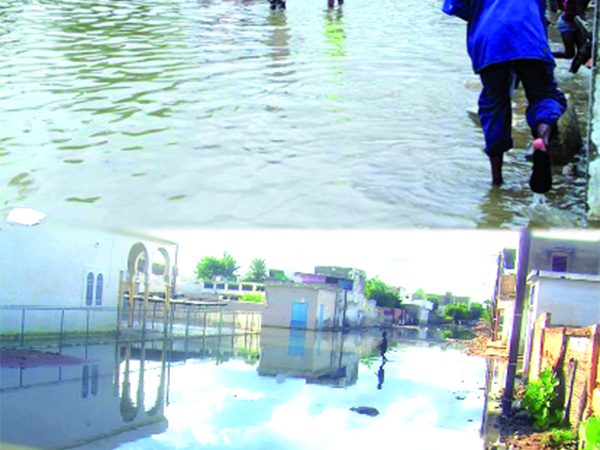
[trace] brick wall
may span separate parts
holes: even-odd
[[[600,362],[598,357],[600,340],[600,324],[587,327],[566,327],[552,326],[550,314],[544,313],[539,316],[535,324],[532,342],[529,379],[537,379],[540,372],[549,367],[553,369],[560,381],[560,389],[566,417],[571,425],[575,427],[583,420],[592,415],[600,415]]]

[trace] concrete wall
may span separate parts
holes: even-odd
[[[83,331],[90,324],[92,330],[115,330],[120,271],[127,271],[130,251],[136,243],[145,247],[148,257],[146,266],[148,283],[164,288],[165,276],[153,274],[153,261],[164,261],[161,251],[167,253],[172,265],[176,258],[176,246],[152,241],[133,236],[91,229],[78,229],[44,223],[37,226],[4,225],[0,233],[0,324],[3,333],[20,332],[24,307],[30,307],[25,314],[25,332],[58,332],[61,322],[67,331]],[[88,274],[92,274],[92,304],[88,306],[86,299]],[[102,275],[101,304],[96,302],[98,275]],[[71,308],[62,318],[59,311],[39,310],[47,307],[56,308]]]
[[[537,237],[532,239],[528,266],[529,270],[551,270],[552,253],[565,253],[568,257],[567,272],[583,274],[600,274],[600,241],[584,241],[553,239],[548,239]]]
[[[576,326],[585,326],[600,323],[600,278],[587,280],[583,279],[551,278],[541,276],[533,281],[533,295],[531,299],[531,313],[534,321],[540,314],[547,312],[552,314],[552,320],[555,325]]]
[[[536,322],[533,333],[531,357],[528,362],[530,380],[538,378],[540,373],[546,368],[553,368],[559,373],[560,387],[565,400],[564,404],[570,424],[575,428],[582,419],[594,414],[600,414],[600,365],[599,358],[600,336],[599,325],[587,327],[563,327],[551,325],[552,317],[548,314],[541,314]],[[571,388],[571,377],[573,381]]]
[[[318,325],[318,309],[320,304],[324,304],[324,328],[332,328],[336,326],[336,307],[336,303],[338,299],[338,290],[325,287],[294,285],[283,284],[285,285],[267,285],[265,289],[267,305],[263,313],[262,324],[266,327],[289,327],[291,319],[292,303],[297,302],[307,303],[308,307],[307,329],[317,329]]]

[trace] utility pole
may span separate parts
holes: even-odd
[[[520,336],[524,303],[527,285],[526,284],[529,256],[531,233],[529,229],[526,228],[521,230],[518,257],[518,262],[516,278],[516,294],[512,327],[510,338],[509,355],[505,388],[502,403],[502,411],[505,416],[511,412],[514,390],[515,379],[517,367]]]

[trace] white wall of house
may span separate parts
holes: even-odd
[[[531,318],[534,322],[541,313],[548,312],[552,315],[552,324],[568,326],[585,326],[600,323],[600,276],[562,273],[541,271],[529,277],[532,288],[530,303]]]
[[[39,225],[30,227],[10,224],[3,226],[0,234],[0,325],[3,334],[21,332],[23,317],[25,318],[25,332],[59,332],[62,320],[64,329],[68,331],[80,331],[88,328],[95,331],[116,329],[116,317],[120,272],[127,272],[130,251],[136,243],[145,247],[149,260],[147,264],[148,280],[152,286],[164,285],[165,276],[152,274],[154,261],[158,261],[166,253],[172,264],[176,259],[176,246],[151,241],[130,235],[91,229],[81,229],[55,225],[45,222]],[[64,312],[39,308],[71,308]]]

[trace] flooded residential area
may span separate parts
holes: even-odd
[[[485,358],[468,356],[439,342],[419,339],[418,331],[413,336],[393,336],[385,366],[376,353],[377,335],[373,333],[340,335],[329,332],[303,331],[299,336],[292,331],[266,328],[260,334],[241,336],[218,336],[180,340],[138,340],[43,349],[73,357],[80,362],[29,367],[2,367],[1,387],[2,399],[2,441],[32,448],[91,448],[154,449],[158,448],[315,449],[354,448],[358,445],[385,445],[395,441],[414,448],[431,448],[431,442],[444,443],[445,448],[482,449],[484,440],[480,431],[485,401]],[[362,407],[376,410],[375,417],[352,410]]]
[[[1,266],[11,268],[0,273],[4,299],[0,307],[1,342],[0,357],[0,438],[3,448],[96,449],[127,448],[237,448],[332,449],[398,442],[415,449],[477,449],[508,448],[514,434],[506,418],[519,417],[534,434],[533,417],[521,407],[524,380],[553,366],[560,372],[565,424],[584,424],[599,411],[597,386],[600,301],[600,236],[595,232],[510,232],[406,231],[374,232],[292,231],[164,231],[165,236],[180,238],[176,241],[140,233],[57,227],[46,220],[35,226],[8,224],[2,234]],[[319,264],[340,261],[348,266]]]
[[[600,11],[595,0],[0,0],[0,450],[194,450],[326,450],[402,448],[413,450],[600,450],[600,92],[597,37],[600,32]]]

